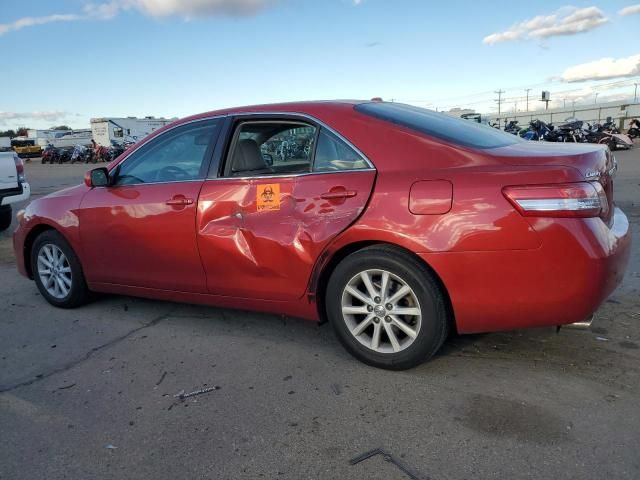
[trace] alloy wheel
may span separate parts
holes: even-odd
[[[364,346],[378,353],[397,353],[409,347],[419,334],[422,318],[421,308],[415,292],[402,278],[390,272],[383,270],[371,269],[363,271],[352,277],[343,290],[341,307],[344,320],[351,334]]]
[[[45,244],[39,250],[37,260],[37,271],[42,284],[48,293],[53,297],[57,299],[64,299],[70,292],[72,285],[72,275],[71,266],[67,258],[61,249],[57,246],[53,244]]]

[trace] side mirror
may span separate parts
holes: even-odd
[[[102,167],[100,168],[96,168],[87,172],[85,175],[85,184],[89,187],[103,187],[109,185],[109,173],[107,168]]]
[[[262,156],[267,165],[272,166],[273,164],[273,156],[270,154],[263,153]]]

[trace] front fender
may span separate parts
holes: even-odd
[[[57,231],[67,240],[82,263],[83,255],[79,232],[79,218],[77,212],[82,198],[88,190],[86,186],[80,185],[75,187],[68,188],[31,202],[26,208],[23,218],[14,233],[13,241],[18,269],[23,275],[30,276],[29,254],[31,246],[39,233],[48,229],[53,229]]]

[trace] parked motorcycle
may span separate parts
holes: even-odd
[[[510,133],[514,135],[518,135],[522,128],[518,126],[518,121],[516,120],[512,120],[508,122],[508,123],[505,127],[505,132]]]
[[[88,147],[84,155],[83,160],[85,164],[92,163],[96,163],[97,161],[95,157],[95,153],[94,149]]]
[[[126,148],[123,144],[119,144],[113,141],[112,140],[112,144],[110,148],[108,153],[109,159],[108,161],[111,161],[115,159],[124,152]]]
[[[47,163],[51,164],[57,162],[57,158],[59,154],[57,149],[51,144],[47,144],[47,146],[43,150],[41,160],[42,164],[47,164]]]
[[[627,135],[619,133],[612,133],[618,130],[612,127],[607,123],[600,125],[598,124],[590,125],[587,131],[587,141],[593,143],[597,143],[609,146],[610,150],[623,149],[630,149],[633,145],[633,140]]]
[[[564,142],[581,143],[586,141],[585,135],[583,131],[584,122],[579,120],[572,120],[558,126],[550,125],[549,126],[553,133],[552,138],[545,139],[549,141]]]
[[[69,148],[62,148],[58,150],[59,154],[57,158],[57,162],[58,164],[67,163],[71,161],[72,154],[73,150]]]
[[[609,117],[608,117],[606,121],[602,126],[604,130],[610,133],[615,134],[620,134],[621,132],[617,126],[616,126],[614,121]]]
[[[110,157],[109,150],[107,147],[100,145],[96,145],[94,149],[94,158],[96,162],[108,162],[110,161]]]
[[[637,119],[632,119],[629,124],[629,128],[627,131],[627,136],[629,136],[632,140],[636,138],[640,138],[640,121]]]
[[[528,130],[521,132],[521,137],[527,140],[536,141],[556,141],[556,137],[554,133],[552,128],[544,122],[538,119],[530,121]]]
[[[77,162],[80,163],[80,162],[87,163],[85,162],[84,162],[87,150],[89,150],[84,145],[78,144],[74,147],[74,148],[71,155],[71,163],[73,164]]]

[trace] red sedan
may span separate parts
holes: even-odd
[[[212,112],[180,120],[151,135],[107,166],[89,171],[83,184],[33,201],[20,216],[14,242],[19,272],[34,279],[43,297],[57,307],[75,307],[85,302],[94,291],[273,312],[319,321],[329,320],[343,345],[364,363],[397,370],[412,367],[435,354],[451,330],[466,333],[568,324],[587,320],[621,281],[631,248],[628,220],[612,201],[615,161],[605,146],[528,142],[491,128],[411,106],[373,101],[369,102],[315,102],[248,107]]]

